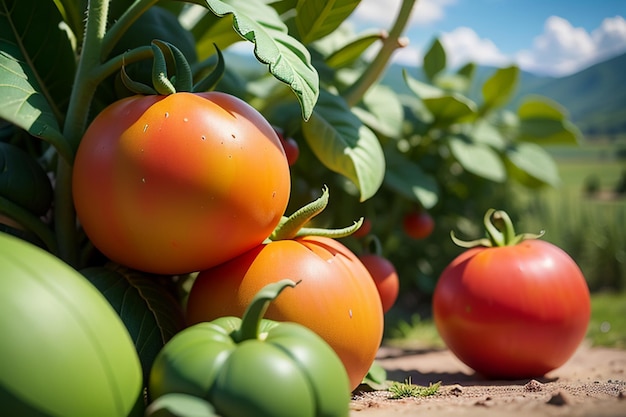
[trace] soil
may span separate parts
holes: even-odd
[[[376,361],[387,370],[387,380],[404,382],[410,379],[411,383],[423,386],[441,382],[438,392],[433,396],[417,398],[390,399],[391,394],[384,390],[376,391],[356,390],[352,400],[350,417],[383,417],[406,416],[460,417],[563,416],[616,417],[626,416],[626,351],[607,348],[593,347],[583,344],[566,364],[540,378],[511,381],[495,381],[482,378],[461,362],[449,350],[405,350],[389,347],[381,347]]]

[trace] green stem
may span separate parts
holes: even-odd
[[[50,228],[38,217],[32,214],[4,197],[0,196],[0,213],[4,214],[35,235],[39,238],[51,253],[56,255],[58,250],[54,234]]]
[[[407,45],[401,40],[401,36],[408,22],[412,10],[417,0],[403,0],[402,4],[387,38],[383,42],[382,46],[376,57],[356,82],[343,96],[351,108],[358,103],[369,89],[380,77],[384,72],[389,61],[394,51]]]
[[[90,73],[99,65],[100,61],[101,42],[105,32],[109,5],[109,0],[88,0],[88,12],[84,40],[74,82],[64,126],[63,133],[75,153],[85,129],[91,103],[97,85]],[[59,257],[71,265],[76,265],[78,256],[77,251],[76,222],[71,189],[72,167],[71,162],[58,158],[55,192],[55,228],[59,245]]]
[[[284,240],[294,238],[306,223],[325,209],[328,203],[329,197],[328,189],[325,185],[319,198],[299,209],[287,218],[283,218],[270,237],[271,240]]]
[[[288,279],[285,279],[280,281],[267,285],[258,292],[247,307],[242,317],[241,326],[232,336],[234,341],[238,343],[248,340],[258,338],[261,321],[271,302],[287,287],[295,287],[298,283]]]

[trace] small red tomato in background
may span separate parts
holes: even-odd
[[[408,236],[414,239],[423,239],[429,236],[432,232],[434,230],[435,222],[431,215],[425,210],[411,212],[406,214],[403,219],[403,230]]]
[[[359,258],[371,275],[378,290],[383,308],[383,313],[389,311],[397,299],[399,292],[399,278],[396,270],[393,264],[388,259],[376,254],[370,253],[368,254],[360,255]]]
[[[461,246],[483,245],[472,247],[453,260],[441,274],[433,295],[433,315],[436,326],[444,342],[458,358],[477,372],[490,378],[520,379],[540,376],[564,364],[573,354],[585,336],[590,316],[590,295],[584,276],[574,261],[561,249],[547,242],[521,235],[516,236],[507,213],[490,211],[484,216],[489,238],[467,243],[455,240]],[[490,225],[488,220],[492,215],[500,217],[506,231],[502,234],[496,227],[496,221]]]
[[[289,137],[285,137],[282,129],[275,127],[274,128],[277,134],[283,147],[289,166],[293,166],[296,162],[299,156],[299,147],[297,142],[293,138]]]
[[[371,230],[372,226],[371,220],[367,219],[369,218],[364,218],[361,227],[354,232],[351,236],[355,237],[356,238],[363,238],[369,234]]]

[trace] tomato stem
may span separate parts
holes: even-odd
[[[545,233],[542,231],[538,234],[522,233],[524,234],[516,234],[512,221],[508,214],[502,210],[488,209],[484,217],[484,223],[487,237],[471,241],[464,241],[456,237],[453,231],[451,233],[451,240],[460,247],[469,248],[480,246],[489,247],[495,247],[512,246],[517,244],[524,240],[540,238]]]
[[[243,315],[240,328],[232,334],[232,338],[236,343],[240,343],[246,340],[257,339],[259,336],[259,332],[261,321],[271,302],[287,287],[294,287],[301,281],[295,282],[288,279],[269,284],[259,290],[247,307]]]

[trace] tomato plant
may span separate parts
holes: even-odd
[[[110,259],[127,266],[144,271],[165,274],[186,273],[208,268],[242,253],[263,241],[278,223],[287,205],[290,185],[288,164],[280,143],[270,124],[253,108],[238,98],[219,92],[199,93],[195,94],[182,92],[164,96],[134,96],[114,103],[98,115],[87,130],[78,149],[74,165],[73,195],[78,217],[86,233],[95,246]]]
[[[424,239],[431,235],[435,226],[435,222],[431,215],[426,210],[419,210],[421,211],[406,213],[403,219],[403,231],[409,236],[414,239]]]
[[[351,388],[356,388],[370,368],[382,339],[383,315],[379,295],[371,275],[355,254],[338,241],[329,237],[308,235],[296,237],[290,234],[278,237],[274,232],[272,241],[258,246],[238,257],[212,268],[199,273],[191,289],[187,304],[187,316],[190,324],[211,320],[226,315],[240,316],[252,298],[263,286],[283,278],[299,281],[298,290],[284,294],[269,306],[266,318],[279,321],[291,321],[304,325],[318,334],[333,348],[342,361],[349,375]],[[281,223],[284,232],[294,224],[303,224],[297,215],[309,210],[295,212],[294,222]]]
[[[476,371],[488,377],[516,379],[541,376],[565,363],[572,355],[584,337],[590,317],[590,296],[584,277],[574,261],[561,248],[527,235],[516,236],[510,219],[505,212],[489,210],[484,218],[489,238],[470,243],[466,246],[475,245],[453,260],[440,276],[433,297],[433,313],[436,326],[448,347],[465,363]]]
[[[183,330],[170,341],[158,355],[152,372],[149,385],[151,396],[155,399],[171,393],[184,393],[209,400],[218,414],[233,417],[257,416],[262,417],[313,417],[318,416],[347,417],[350,394],[347,374],[339,358],[327,343],[310,329],[295,323],[280,323],[262,318],[269,304],[287,287],[298,285],[291,280],[282,280],[265,286],[255,294],[241,317],[221,317],[209,322],[200,323]]]

